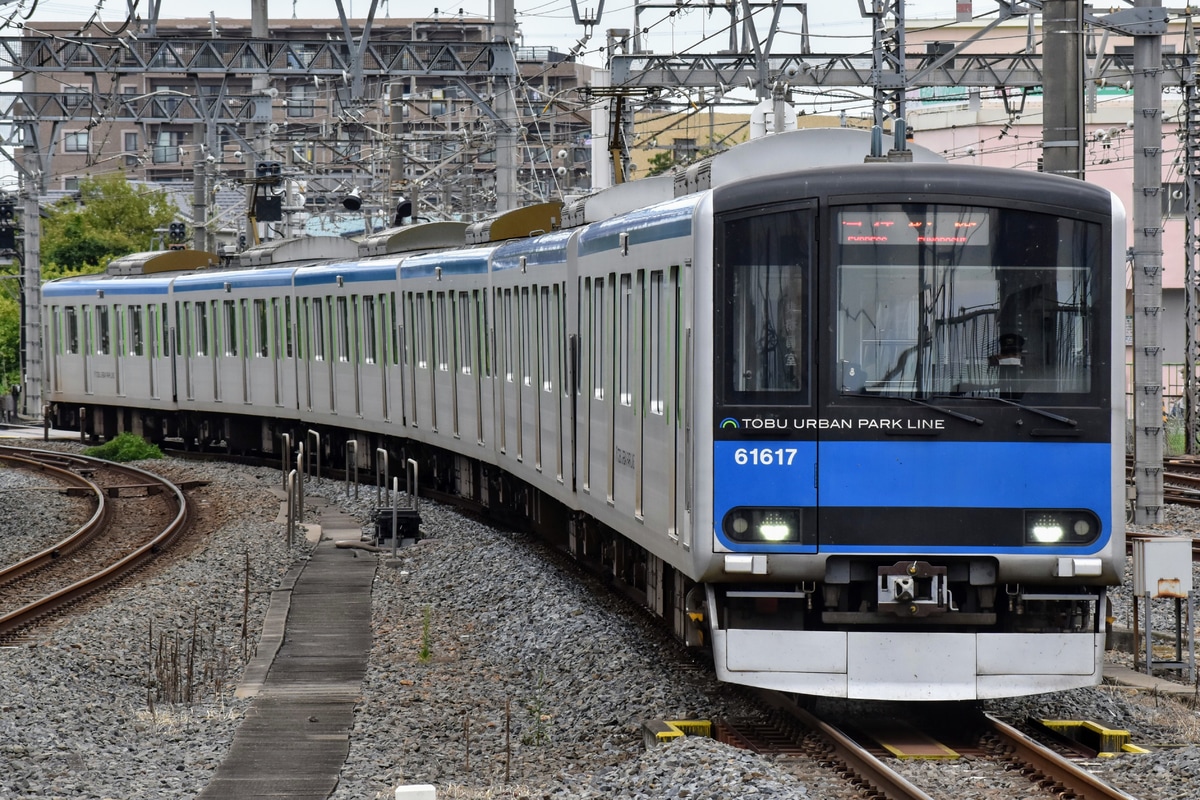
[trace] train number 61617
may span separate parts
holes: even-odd
[[[798,452],[797,448],[737,448],[734,453],[735,463],[740,466],[749,464],[767,466],[791,466]]]

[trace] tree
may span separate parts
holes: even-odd
[[[119,172],[81,179],[78,200],[71,198],[62,200],[45,210],[41,228],[41,272],[43,280],[99,271],[114,257],[150,250],[156,228],[163,228],[178,215],[178,210],[165,192],[131,184]],[[8,385],[20,379],[20,309],[19,288],[16,280],[5,278],[0,289],[0,390],[7,390]],[[10,266],[0,268],[0,274],[16,276],[19,266],[15,259]]]
[[[51,264],[62,274],[97,271],[115,257],[150,250],[155,231],[164,227],[177,216],[178,210],[165,192],[129,183],[121,173],[110,173],[80,180],[78,201],[68,197],[50,207],[42,223],[41,252],[44,278],[55,277]]]

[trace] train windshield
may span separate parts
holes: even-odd
[[[1097,335],[1097,276],[1106,262],[1099,224],[1030,211],[945,204],[897,204],[841,207],[834,212],[834,257],[837,268],[836,342],[842,394],[874,394],[916,398],[944,395],[1014,398],[1042,394],[1047,402],[1056,396],[1088,394],[1092,388]]]
[[[725,262],[723,271],[725,339],[724,349],[727,400],[731,402],[808,405],[812,315],[811,299],[813,223],[811,210],[801,208],[730,219],[721,229]]]

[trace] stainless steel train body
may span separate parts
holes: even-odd
[[[426,463],[439,489],[537,522],[560,521],[570,553],[599,565],[690,643],[709,646],[722,680],[816,695],[895,699],[971,699],[1042,692],[1096,683],[1101,677],[1105,591],[1123,559],[1123,211],[1110,193],[1079,182],[1033,174],[932,164],[870,164],[784,171],[777,154],[744,174],[714,164],[708,189],[653,181],[622,193],[657,192],[658,203],[615,202],[556,231],[525,238],[366,257],[311,260],[268,267],[69,279],[46,284],[48,384],[54,419],[104,437],[129,428],[154,438],[216,439],[279,453],[281,434],[320,430],[331,462],[344,454],[338,442],[354,439],[364,467],[383,449]],[[137,324],[141,345],[131,346],[131,308],[156,310]]]

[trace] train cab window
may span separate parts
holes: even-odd
[[[66,336],[66,352],[72,354],[77,354],[80,352],[79,339],[79,323],[75,307],[71,306],[67,306],[64,310],[65,314]]]
[[[943,203],[843,207],[834,217],[838,282],[837,351],[842,393],[912,397],[951,396],[1012,399],[1031,394],[1054,396],[1087,394],[1092,390],[1093,354],[1100,343],[1095,307],[1102,261],[1100,224],[1018,209],[999,209]]]
[[[718,261],[720,289],[724,296],[718,302],[718,319],[724,323],[724,337],[718,356],[718,367],[723,374],[726,403],[810,404],[809,370],[812,336],[812,252],[814,236],[812,209],[798,208],[727,218],[720,227]]]

